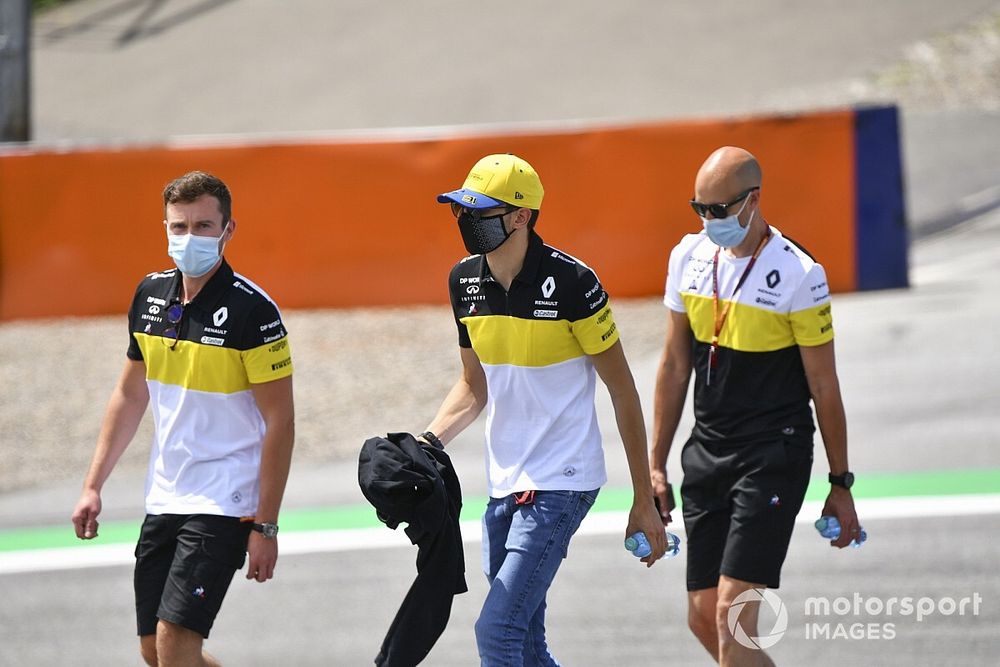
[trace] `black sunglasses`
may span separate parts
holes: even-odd
[[[701,217],[707,217],[710,213],[712,218],[719,219],[727,217],[728,209],[743,200],[755,190],[760,188],[755,186],[743,192],[735,199],[728,203],[704,204],[692,199],[690,205],[697,215]]]
[[[456,202],[451,202],[451,211],[454,217],[458,218],[465,213],[473,222],[477,222],[484,217],[482,213],[483,209],[472,209],[461,205]],[[519,209],[519,207],[504,204],[505,212],[490,215],[485,217],[490,218],[503,216]]]
[[[184,305],[180,301],[175,299],[170,304],[166,310],[166,317],[168,322],[172,325],[164,331],[164,336],[173,339],[173,343],[168,347],[173,351],[176,347],[180,333],[180,323],[183,317],[184,311]]]

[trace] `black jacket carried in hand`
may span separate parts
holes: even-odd
[[[461,488],[449,457],[443,450],[418,441],[410,433],[389,433],[386,438],[374,437],[365,441],[359,456],[359,481],[363,494],[376,509],[379,519],[394,529],[401,523],[406,523],[405,533],[418,550],[416,565],[418,573],[387,633],[375,662],[380,667],[409,667],[419,664],[424,659],[447,625],[454,595],[468,590],[464,574],[464,554],[459,524],[461,505]]]

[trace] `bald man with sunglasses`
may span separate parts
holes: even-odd
[[[692,370],[695,377],[694,400],[695,425],[681,452],[683,514],[688,537],[687,584],[689,595],[689,627],[710,654],[722,665],[772,665],[771,659],[748,638],[757,636],[758,603],[744,605],[735,639],[727,618],[732,602],[751,589],[777,588],[792,531],[808,485],[813,459],[813,402],[829,464],[831,489],[822,514],[838,517],[843,534],[830,545],[842,548],[858,535],[859,525],[850,488],[854,480],[848,465],[845,416],[835,365],[830,297],[825,271],[809,254],[767,222],[761,211],[762,173],[756,158],[740,147],[722,147],[711,154],[697,173],[692,207],[703,223],[703,232],[686,235],[671,253],[664,301],[669,310],[667,336],[655,386],[651,476],[664,523],[670,523],[666,462],[685,402]]]

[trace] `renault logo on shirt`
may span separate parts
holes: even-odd
[[[225,305],[216,311],[213,315],[213,321],[216,327],[220,326],[227,320],[228,316],[228,309]]]
[[[556,286],[554,277],[550,276],[546,278],[541,287],[541,290],[544,298],[547,299],[553,295]]]

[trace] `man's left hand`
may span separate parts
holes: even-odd
[[[849,490],[839,486],[832,486],[821,513],[825,516],[835,516],[839,521],[841,528],[840,538],[831,541],[831,546],[841,548],[849,545],[852,539],[858,539],[860,534],[860,525],[857,516],[852,495]]]
[[[665,554],[667,548],[665,527],[659,514],[653,502],[649,500],[644,502],[637,501],[633,503],[626,532],[626,538],[641,530],[646,536],[652,550],[650,555],[639,559],[650,567]]]
[[[269,538],[253,530],[249,537],[247,549],[249,557],[246,578],[255,580],[262,583],[274,577],[274,571],[278,555],[277,537]]]

